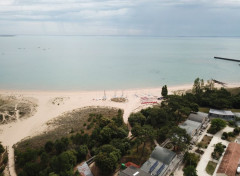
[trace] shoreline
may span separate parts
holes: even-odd
[[[133,91],[152,90],[156,90],[161,89],[163,85],[159,86],[153,87],[134,88],[118,89],[108,89],[84,90],[80,90],[82,89],[77,90],[73,89],[74,90],[68,89],[70,90],[52,89],[1,89],[0,87],[0,93],[4,93],[8,92],[12,93],[20,92],[25,93],[29,92],[30,93],[37,93],[35,92],[42,93],[82,93],[102,92],[105,90],[106,92],[119,91]],[[177,90],[190,89],[193,87],[193,83],[187,83],[185,84],[172,85],[168,86],[167,84],[168,90],[176,91]],[[240,87],[240,83],[234,82],[230,83],[226,83],[226,88]],[[217,88],[221,87],[225,87],[216,83],[215,82],[215,87]]]

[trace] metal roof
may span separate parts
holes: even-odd
[[[231,111],[221,110],[211,109],[210,108],[209,113],[214,114],[228,116],[234,116],[234,115]]]
[[[80,174],[84,175],[85,176],[93,176],[93,175],[87,163],[85,161],[82,165],[77,167],[78,170]]]
[[[151,158],[153,158],[165,164],[169,165],[170,163],[176,155],[176,153],[169,150],[165,148],[158,146],[156,146],[151,155]]]
[[[188,118],[190,120],[201,123],[203,122],[206,117],[207,119],[208,114],[206,113],[200,112],[196,112],[198,113],[191,113]]]
[[[156,146],[151,155],[149,159],[142,165],[141,169],[146,172],[149,173],[151,173],[151,175],[155,175],[162,176],[167,169],[169,165],[176,155],[177,154],[165,148],[158,146]]]
[[[201,127],[201,123],[190,120],[186,120],[184,123],[179,125],[180,128],[185,129],[188,135],[192,136],[192,134],[193,132]]]
[[[122,171],[120,171],[118,175],[121,176],[151,176],[151,174],[147,173],[144,171],[140,169],[133,166],[131,166]]]

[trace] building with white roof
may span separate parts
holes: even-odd
[[[210,109],[209,112],[209,118],[221,118],[225,120],[234,120],[235,118],[235,114],[232,113],[232,111],[222,110]]]

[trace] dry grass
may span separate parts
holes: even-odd
[[[18,99],[15,97],[9,96],[1,97],[0,95],[0,124],[3,123],[8,123],[16,120],[16,113],[15,106],[19,112],[19,118],[26,118],[32,116],[36,111],[37,104],[35,102],[28,99]],[[3,113],[5,116],[5,122],[3,118],[3,117]]]
[[[119,102],[122,103],[127,101],[127,99],[125,98],[119,97],[117,98],[111,98],[111,101],[115,102]]]
[[[207,148],[207,147],[211,141],[213,137],[211,136],[209,136],[205,135],[201,141],[200,143],[202,144],[202,148]]]
[[[230,92],[232,95],[236,95],[240,93],[240,87],[237,87],[233,88],[226,88],[226,90]]]
[[[70,112],[64,114],[52,120],[47,123],[50,129],[53,129],[31,138],[25,139],[17,144],[16,147],[19,150],[25,150],[28,148],[38,148],[45,145],[46,142],[50,140],[53,141],[62,137],[67,137],[74,134],[79,133],[81,133],[81,131],[84,131],[84,133],[91,133],[92,129],[93,129],[95,124],[92,120],[89,122],[90,115],[93,119],[96,114],[100,114],[104,117],[108,118],[112,118],[117,116],[118,110],[117,108],[99,107],[87,107],[85,108],[77,109]],[[92,122],[93,124],[92,128],[88,129],[88,127]]]

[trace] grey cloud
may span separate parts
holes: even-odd
[[[160,35],[164,36],[179,35],[240,35],[240,26],[239,22],[240,12],[240,0],[153,0],[65,0],[0,0],[0,33],[7,33],[6,30],[14,34],[14,29],[19,28],[15,33],[22,33],[27,34],[33,32],[36,34],[51,34],[55,32],[57,34],[77,34],[130,35]],[[38,28],[37,30],[28,30]]]

